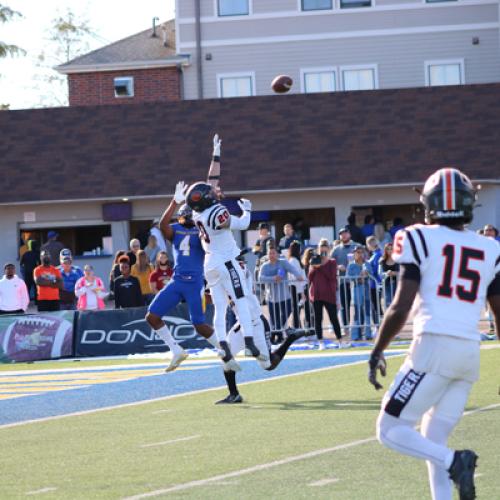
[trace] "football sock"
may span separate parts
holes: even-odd
[[[224,376],[229,390],[231,395],[236,395],[239,393],[238,390],[236,383],[236,374],[234,371],[230,370],[228,371],[224,371]]]
[[[161,338],[174,354],[181,352],[182,348],[175,340],[171,334],[167,326],[165,325],[156,331],[155,329],[156,334]]]
[[[453,459],[454,452],[445,446],[434,442],[423,436],[413,428],[411,424],[400,419],[392,416],[382,411],[377,422],[377,436],[380,442],[389,448],[399,452],[400,453],[431,462],[438,467],[447,470],[450,466]]]
[[[221,347],[219,345],[219,342],[214,332],[210,337],[206,339],[213,347],[217,348]]]
[[[452,496],[452,485],[447,468],[437,466],[428,460],[427,465],[432,498],[434,500],[449,500]],[[424,436],[434,442],[446,446],[448,438],[456,424],[426,414],[422,421],[421,431]]]

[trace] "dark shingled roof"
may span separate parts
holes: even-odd
[[[457,166],[476,180],[500,179],[500,84],[481,85],[256,97],[123,106],[78,107],[0,112],[0,203],[160,195],[173,192],[174,184],[180,179],[190,182],[205,178],[210,159],[213,132],[218,131],[223,140],[222,157],[222,184],[225,192],[420,183],[435,169],[445,166]]]

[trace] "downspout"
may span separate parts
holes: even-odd
[[[195,8],[196,30],[196,46],[197,68],[198,97],[198,99],[203,99],[203,76],[202,63],[201,40],[201,9],[200,4],[201,0],[195,0]]]
[[[178,73],[179,89],[179,97],[181,101],[184,100],[184,74],[182,64],[177,64],[176,68]]]

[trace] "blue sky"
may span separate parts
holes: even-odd
[[[155,15],[164,21],[174,16],[175,0],[143,0],[139,3],[135,0],[5,0],[1,3],[21,12],[24,17],[1,26],[1,41],[17,45],[27,50],[27,55],[23,57],[0,59],[0,103],[10,103],[11,109],[38,107],[43,100],[44,94],[48,93],[47,85],[37,79],[40,70],[36,65],[36,58],[46,45],[47,31],[51,24],[51,20],[70,9],[78,16],[88,20],[91,27],[99,36],[91,41],[91,50],[146,29],[152,25],[152,19]]]

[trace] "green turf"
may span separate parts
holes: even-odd
[[[0,498],[24,498],[27,492],[53,487],[58,489],[39,496],[49,499],[121,498],[217,475],[358,440],[372,437],[381,394],[374,391],[366,381],[366,366],[362,364],[241,386],[247,403],[240,406],[226,407],[214,406],[212,401],[225,395],[219,390],[131,407],[10,428],[0,429],[1,456],[0,465],[2,480]],[[174,498],[225,499],[285,498],[364,499],[429,499],[425,465],[387,450],[374,441],[350,448],[228,479],[222,482],[191,488],[163,496]],[[491,499],[500,498],[499,407],[463,418],[453,437],[452,444],[458,447],[473,447],[480,456],[479,472],[483,474],[477,481],[480,498]],[[468,407],[472,409],[498,403],[500,350],[482,351],[482,376],[472,393]],[[141,445],[190,436],[202,436],[194,440],[141,449]],[[401,358],[389,360],[389,377],[393,377],[401,362]],[[339,481],[323,486],[310,486],[313,482],[334,478]],[[171,410],[166,413],[156,413],[165,409]]]

